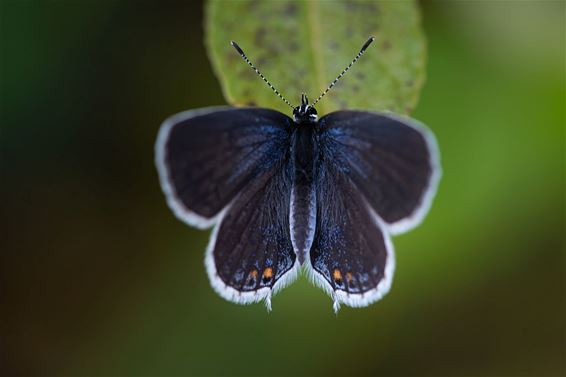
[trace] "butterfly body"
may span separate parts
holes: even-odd
[[[291,230],[291,237],[294,248],[300,263],[303,263],[310,248],[314,235],[316,215],[316,190],[314,186],[318,153],[318,133],[316,121],[306,123],[294,123],[294,127],[291,138],[291,156],[292,160],[290,162],[293,179],[291,198],[291,212],[290,216]]]
[[[390,235],[405,231],[417,225],[429,208],[440,174],[436,143],[431,133],[416,121],[388,114],[362,111],[340,111],[329,114],[316,121],[298,122],[277,111],[267,109],[222,107],[187,111],[164,121],[156,146],[156,160],[163,188],[170,206],[178,217],[189,224],[203,228],[215,226],[207,252],[207,269],[213,285],[222,296],[232,301],[246,303],[270,299],[272,293],[289,283],[303,266],[313,281],[332,295],[336,303],[344,303],[351,306],[363,306],[380,298],[389,290],[394,267],[394,257]]]
[[[413,119],[382,112],[342,110],[319,117],[314,106],[328,89],[312,105],[303,93],[300,105],[293,108],[293,119],[273,109],[218,107],[186,111],[168,118],[162,125],[156,143],[156,162],[162,187],[169,205],[177,217],[188,224],[202,228],[214,227],[206,252],[205,263],[212,286],[223,297],[233,302],[245,304],[264,300],[270,309],[272,294],[292,282],[301,269],[333,298],[335,311],[342,303],[354,307],[365,306],[379,299],[390,290],[395,264],[394,253],[390,235],[404,232],[419,224],[429,210],[441,174],[438,150],[434,136],[426,127]],[[333,86],[371,43],[371,37],[352,62],[329,87]],[[254,70],[267,82],[238,46],[232,44]],[[268,83],[286,103],[290,104]]]

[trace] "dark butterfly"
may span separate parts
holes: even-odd
[[[405,232],[419,224],[428,211],[441,174],[438,151],[434,136],[426,127],[412,119],[386,113],[347,110],[330,113],[319,120],[314,106],[357,60],[374,39],[370,38],[350,64],[311,105],[303,93],[300,106],[293,107],[261,74],[236,43],[231,42],[238,52],[284,102],[293,108],[293,119],[277,111],[260,108],[213,107],[182,112],[167,119],[161,127],[156,144],[156,162],[162,187],[169,205],[177,217],[190,225],[202,228],[214,227],[206,253],[206,268],[213,287],[224,299],[242,304],[264,300],[271,309],[271,295],[293,281],[302,265],[313,281],[331,295],[336,311],[342,303],[354,307],[366,306],[378,300],[389,291],[394,271],[394,251],[389,235]]]

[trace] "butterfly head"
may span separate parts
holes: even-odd
[[[317,112],[314,107],[328,92],[353,65],[365,51],[370,44],[374,41],[375,37],[369,37],[353,60],[330,84],[311,105],[310,105],[307,97],[303,92],[301,100],[301,105],[295,107],[277,90],[255,66],[249,59],[240,46],[236,42],[232,41],[230,43],[249,66],[261,77],[280,99],[293,109],[293,115],[294,121],[298,124],[312,124],[317,122]]]
[[[303,93],[301,97],[301,105],[295,107],[293,111],[293,117],[295,122],[299,124],[312,123],[316,122],[317,118],[317,112],[313,105],[309,104],[308,97]]]

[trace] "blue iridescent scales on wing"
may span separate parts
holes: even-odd
[[[293,107],[257,69],[236,43],[232,42],[237,51],[284,102],[293,108],[293,119],[274,110],[255,108],[207,108],[183,112],[166,120],[160,130],[156,144],[156,162],[162,187],[169,205],[177,217],[188,224],[202,228],[213,227],[205,259],[206,268],[212,285],[219,295],[230,301],[243,304],[264,301],[271,310],[271,295],[292,282],[302,267],[312,281],[332,296],[335,311],[343,304],[354,307],[366,306],[382,298],[390,289],[395,266],[394,253],[390,235],[404,232],[418,225],[429,210],[441,173],[437,146],[434,136],[425,126],[411,119],[383,113],[347,110],[331,113],[319,119],[314,106],[354,64],[374,39],[370,38],[348,66],[313,103],[303,93],[300,105]]]
[[[289,195],[292,183],[284,166],[286,162],[281,161],[273,167],[274,171],[273,175],[265,174],[247,185],[234,201],[219,225],[219,232],[211,251],[216,271],[215,279],[219,278],[225,285],[243,293],[248,292],[254,293],[264,288],[273,289],[276,283],[293,268],[296,258],[291,245],[289,231]]]
[[[241,190],[249,180],[262,174],[270,169],[285,152],[290,127],[290,119],[282,114],[272,111],[259,109],[252,114],[229,108],[213,108],[208,111],[204,110],[189,111],[173,116],[165,122],[161,130],[159,140],[164,144],[159,144],[158,155],[161,164],[169,166],[166,171],[160,172],[167,185],[167,192],[174,188],[174,193],[179,200],[197,216],[206,219],[214,218]]]
[[[427,204],[423,195],[430,185],[436,186],[440,169],[436,144],[433,135],[424,126],[413,120],[389,114],[359,111],[339,111],[323,117],[319,122],[325,147],[325,152],[338,168],[349,176],[368,201],[371,206],[388,225],[390,231],[397,233],[409,230],[421,220],[421,204]]]

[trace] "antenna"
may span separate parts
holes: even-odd
[[[231,44],[241,56],[256,73],[261,77],[274,92],[277,96],[283,100],[287,105],[294,109],[294,107],[287,99],[283,97],[280,93],[263,75],[254,65],[248,58],[244,52],[240,47],[235,41],[230,41]]]
[[[361,56],[365,51],[369,45],[373,42],[375,38],[372,36],[373,37],[369,37],[353,60],[350,63],[332,82],[317,99],[313,102],[312,106],[313,106],[320,101],[320,100],[339,80],[352,66]]]

